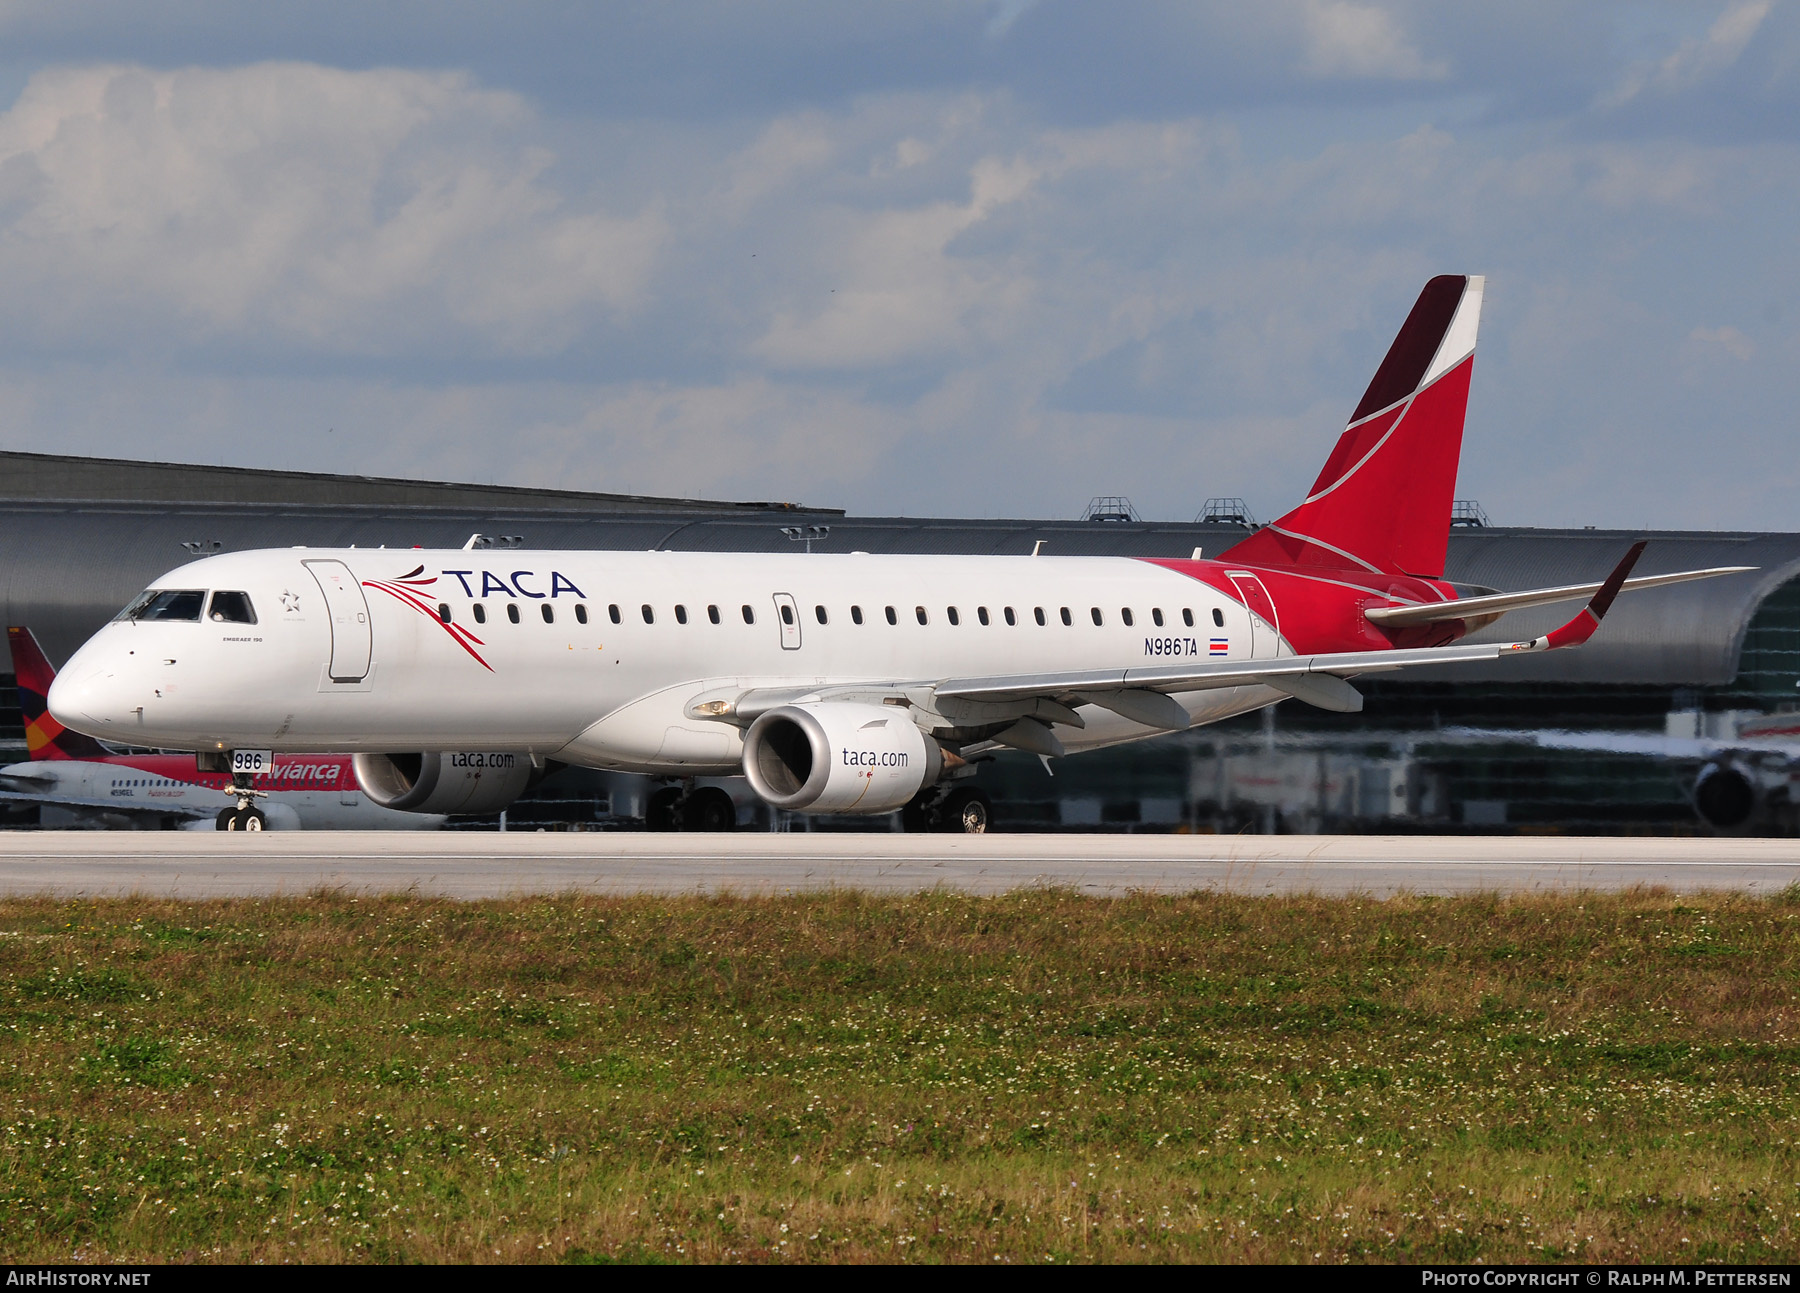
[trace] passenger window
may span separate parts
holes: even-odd
[[[578,623],[584,625],[588,624],[588,613],[585,604],[578,603],[575,607],[574,613]]]
[[[949,622],[952,626],[956,626],[960,624],[960,620],[958,611],[956,607],[951,606],[947,608],[947,617]]]
[[[1214,608],[1212,612],[1212,617],[1216,627],[1223,627],[1225,622],[1222,610],[1218,608]]]
[[[1099,607],[1091,607],[1091,618],[1095,626],[1101,626],[1103,622],[1102,613]]]
[[[507,615],[510,622],[517,625],[520,621],[520,615],[517,603],[509,602],[507,605]]]
[[[206,596],[204,591],[184,591],[158,591],[141,600],[142,604],[131,617],[140,621],[171,621],[198,622]]]
[[[885,615],[887,622],[891,625],[897,625],[897,617],[895,608],[892,606],[885,607]]]
[[[709,622],[715,625],[721,624],[721,617],[719,609],[716,604],[709,604],[707,609],[708,613]]]
[[[925,607],[918,605],[915,609],[915,613],[918,624],[922,626],[928,624],[928,615]]]
[[[1072,626],[1072,617],[1070,609],[1067,606],[1060,608],[1060,616],[1062,623],[1066,626]]]
[[[1016,621],[1014,609],[1009,606],[1004,608],[1003,613],[1005,623],[1009,626],[1016,626]]]
[[[741,607],[742,617],[745,624],[752,625],[755,623],[755,615],[752,606],[746,604]]]
[[[779,609],[780,617],[784,625],[792,626],[794,623],[794,617],[792,609],[787,604],[782,604]]]
[[[851,616],[853,624],[861,626],[864,622],[863,614],[859,605],[853,605],[851,608]]]
[[[1157,627],[1162,627],[1164,623],[1163,615],[1160,608],[1153,608],[1152,612],[1153,624]]]
[[[815,613],[817,621],[820,625],[824,625],[828,623],[828,618],[826,608],[822,605],[815,605]]]
[[[654,623],[654,613],[651,604],[642,604],[641,611],[643,622],[648,625]]]
[[[609,604],[608,608],[610,621],[616,625],[621,623],[621,613],[618,604]]]
[[[684,605],[677,604],[674,609],[675,618],[678,624],[685,625],[689,619]]]
[[[485,607],[483,603],[478,602],[473,604],[472,611],[474,619],[477,624],[485,624],[486,620]]]
[[[554,614],[552,606],[547,603],[543,603],[540,607],[542,619],[546,624],[550,624],[554,622]]]
[[[990,622],[989,612],[985,606],[980,606],[977,613],[979,623],[983,626],[988,626]]]
[[[1193,613],[1191,608],[1184,608],[1183,613],[1184,624],[1188,627],[1194,627],[1194,622]]]
[[[1121,608],[1120,612],[1122,623],[1127,627],[1132,627],[1134,623],[1133,614],[1130,608]]]
[[[448,603],[440,603],[438,607],[438,614],[441,621],[447,624],[452,622],[452,612]]]
[[[1037,625],[1041,627],[1047,624],[1046,616],[1043,607],[1036,607],[1034,610],[1034,615]]]
[[[217,591],[212,594],[209,616],[214,622],[255,624],[257,620],[249,595],[241,591]]]

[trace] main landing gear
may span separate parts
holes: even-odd
[[[665,787],[652,794],[646,808],[646,828],[651,831],[728,832],[735,829],[737,810],[728,793],[717,786],[687,787],[677,785]]]
[[[923,792],[902,810],[902,823],[904,831],[971,834],[984,834],[990,830],[992,818],[992,801],[988,795],[975,786],[954,786],[940,794],[936,788]]]

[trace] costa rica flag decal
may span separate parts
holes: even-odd
[[[1228,654],[1229,648],[1229,639],[1217,637],[1210,639],[1209,656],[1223,656]]]

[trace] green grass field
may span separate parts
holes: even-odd
[[[1045,891],[1001,898],[539,899],[474,904],[322,895],[274,902],[0,901],[0,1259],[64,1260],[1209,1260],[1792,1260],[1800,1250],[1799,901],[1638,895],[1516,900],[1087,899]]]

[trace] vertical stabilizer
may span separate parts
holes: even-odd
[[[64,728],[47,710],[46,696],[56,674],[29,629],[15,626],[7,630],[17,683],[17,690],[30,760],[87,760],[105,758],[111,753],[93,738]]]
[[[1306,499],[1298,507],[1230,549],[1224,559],[1262,566],[1321,566],[1433,577],[1442,576],[1484,283],[1482,276],[1438,276],[1426,284]]]

